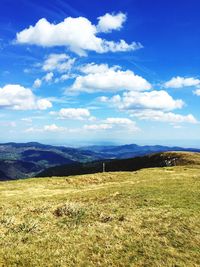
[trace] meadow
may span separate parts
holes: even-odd
[[[17,266],[79,267],[111,266],[116,267],[141,266],[151,267],[172,266],[181,267],[200,266],[200,171],[199,166],[176,166],[172,167],[145,169],[134,172],[115,172],[65,177],[39,178],[4,182],[0,182],[0,266],[4,267]]]

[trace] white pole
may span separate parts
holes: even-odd
[[[103,161],[103,174],[105,171],[105,163]]]

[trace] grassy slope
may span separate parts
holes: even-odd
[[[41,178],[0,183],[0,266],[43,266],[75,266],[104,266],[122,267],[131,266],[188,266],[200,266],[200,227],[199,223],[200,177],[200,168],[179,166],[167,168],[146,169],[135,172],[124,172],[87,175],[64,178]]]

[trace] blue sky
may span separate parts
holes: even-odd
[[[200,146],[200,116],[199,112],[200,90],[200,56],[199,52],[200,42],[200,23],[199,14],[200,4],[198,0],[184,1],[151,1],[143,0],[105,1],[51,0],[47,1],[31,0],[1,0],[0,17],[0,136],[0,142],[15,141],[19,142],[38,141],[45,143],[62,144],[74,146],[89,144],[111,143],[118,144],[130,143],[149,144],[161,144],[191,146]]]

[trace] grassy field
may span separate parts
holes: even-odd
[[[165,266],[181,267],[200,266],[200,169],[196,167],[176,167],[146,169],[135,172],[128,172],[106,173],[63,178],[41,178],[0,183],[0,266],[8,267],[13,266],[71,267],[90,266],[116,267],[141,266],[151,267]]]

